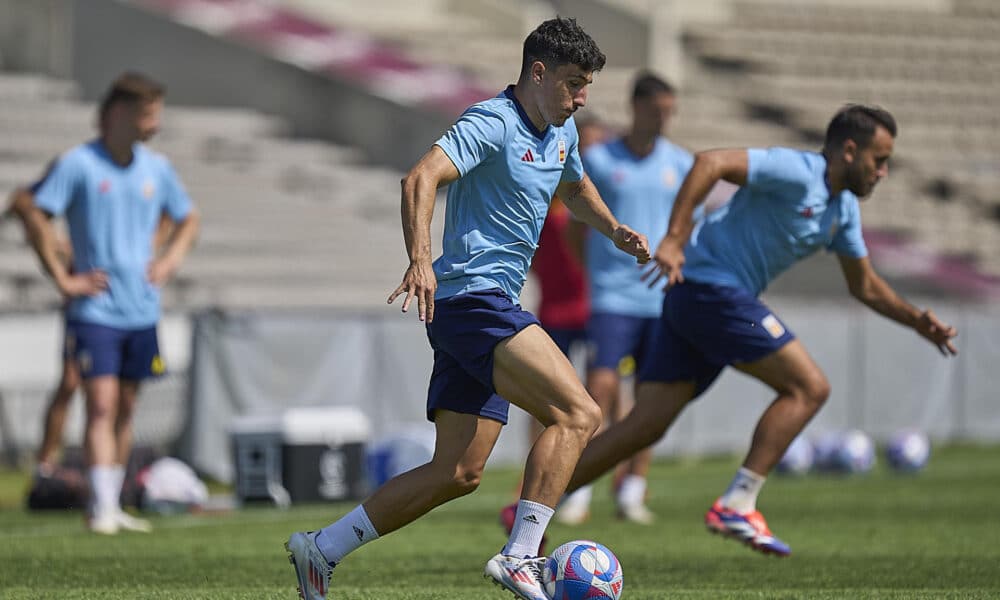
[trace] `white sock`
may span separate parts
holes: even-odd
[[[316,544],[329,563],[333,564],[340,563],[345,556],[369,542],[373,541],[380,536],[375,529],[362,505],[358,505],[355,509],[337,521],[322,529],[316,537]]]
[[[118,508],[121,509],[120,502],[121,494],[125,480],[126,472],[124,465],[114,465],[111,467],[115,479],[114,486],[117,491],[115,493],[115,503]]]
[[[545,531],[555,510],[545,505],[521,499],[518,503],[514,525],[507,543],[501,553],[506,556],[512,556],[521,558],[534,557],[538,555],[538,549]]]
[[[92,516],[106,515],[118,510],[120,487],[115,487],[116,477],[113,466],[101,465],[94,465],[88,471],[88,478],[91,489],[92,504],[91,508]]]
[[[647,486],[646,478],[638,475],[630,474],[623,477],[617,496],[617,501],[619,506],[626,507],[631,507],[642,506],[644,503]]]
[[[740,513],[746,513],[756,510],[756,499],[767,477],[753,472],[745,468],[741,467],[737,472],[725,493],[720,499],[722,506]]]
[[[563,497],[558,507],[560,509],[567,507],[574,510],[588,510],[592,497],[592,485],[586,485],[579,488],[570,494]]]

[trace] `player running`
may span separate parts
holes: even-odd
[[[325,599],[332,568],[360,546],[405,526],[437,506],[474,491],[507,416],[510,402],[529,412],[546,426],[528,456],[515,526],[505,547],[486,563],[485,576],[526,600],[547,600],[540,580],[545,558],[537,556],[538,545],[579,456],[601,421],[600,411],[579,380],[571,364],[531,314],[517,303],[551,198],[556,192],[575,215],[615,241],[617,246],[645,263],[649,258],[646,238],[616,221],[583,171],[572,114],[586,103],[587,87],[606,61],[593,39],[572,19],[556,18],[543,23],[525,39],[520,78],[495,98],[472,105],[403,179],[402,208],[404,237],[410,264],[389,302],[404,293],[403,312],[415,301],[435,355],[426,411],[437,432],[434,458],[428,463],[392,479],[342,519],[319,531],[293,533],[287,544],[303,598]],[[449,184],[442,257],[431,263],[430,225],[437,188]]]
[[[759,420],[749,452],[728,488],[709,510],[704,519],[709,530],[735,538],[762,552],[783,556],[791,554],[789,546],[771,533],[755,502],[767,476],[793,440],[826,401],[831,387],[826,377],[785,324],[757,297],[772,279],[799,260],[824,247],[837,253],[850,294],[877,312],[915,330],[946,355],[958,354],[952,341],[958,331],[938,320],[930,310],[921,310],[905,302],[873,270],[862,235],[859,204],[887,174],[897,129],[894,118],[883,109],[850,104],[832,117],[821,154],[784,148],[715,150],[699,153],[677,197],[667,235],[659,244],[649,273],[651,286],[665,276],[668,286],[654,346],[641,368],[637,403],[630,415],[594,439],[583,453],[568,487],[571,491],[595,479],[619,462],[660,439],[687,404],[704,392],[728,364],[771,386],[779,394]],[[741,186],[731,202],[694,227],[693,212],[720,178]]]
[[[593,147],[582,155],[585,169],[615,217],[633,224],[652,241],[662,239],[666,232],[674,199],[693,161],[691,154],[668,140],[664,134],[677,105],[673,86],[651,73],[641,73],[635,80],[631,94],[632,124],[625,135]],[[608,425],[615,420],[620,397],[620,364],[630,356],[639,365],[650,348],[662,306],[662,292],[646,285],[641,279],[642,273],[602,236],[587,236],[586,263],[592,309],[586,329],[592,352],[587,375],[587,389],[601,407]],[[650,524],[654,518],[645,503],[646,482],[651,452],[646,448],[624,463],[616,494],[618,516],[637,523]],[[568,496],[559,507],[555,519],[568,524],[576,524],[586,520],[592,491],[588,484]]]

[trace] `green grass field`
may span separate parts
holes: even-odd
[[[774,532],[792,545],[795,554],[787,559],[767,558],[703,531],[702,513],[728,481],[739,459],[730,457],[657,463],[652,474],[650,503],[661,519],[649,529],[614,520],[606,481],[597,486],[591,522],[575,530],[553,524],[549,536],[556,542],[592,537],[613,548],[624,566],[626,600],[761,598],[1000,598],[1000,518],[996,509],[1000,492],[1000,447],[955,447],[936,450],[929,468],[916,476],[899,476],[880,468],[868,476],[845,478],[812,476],[800,479],[770,478],[759,502]],[[225,515],[156,518],[156,533],[99,538],[84,532],[80,514],[31,515],[16,506],[26,483],[23,473],[0,473],[0,587],[3,600],[46,598],[75,599],[295,599],[293,573],[281,545],[291,531],[321,526],[352,507],[346,504],[297,507],[287,511],[256,508]],[[446,506],[407,528],[359,550],[335,571],[331,597],[337,600],[509,599],[481,577],[483,564],[505,541],[495,519],[498,509],[509,500],[517,474],[512,470],[491,470],[479,492]]]

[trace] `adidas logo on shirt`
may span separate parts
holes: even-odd
[[[532,152],[529,148],[521,158],[521,162],[534,162],[534,157]]]

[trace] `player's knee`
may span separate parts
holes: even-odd
[[[801,394],[804,400],[817,409],[823,405],[831,394],[831,385],[828,379],[821,373],[809,379],[803,386]]]
[[[450,498],[457,498],[474,492],[479,486],[482,478],[483,468],[479,466],[458,465],[448,478],[442,483],[446,489],[446,495]]]
[[[594,402],[588,398],[586,401],[581,402],[570,411],[569,416],[569,426],[573,429],[580,432],[588,441],[598,430],[604,421],[603,414],[601,408]]]

